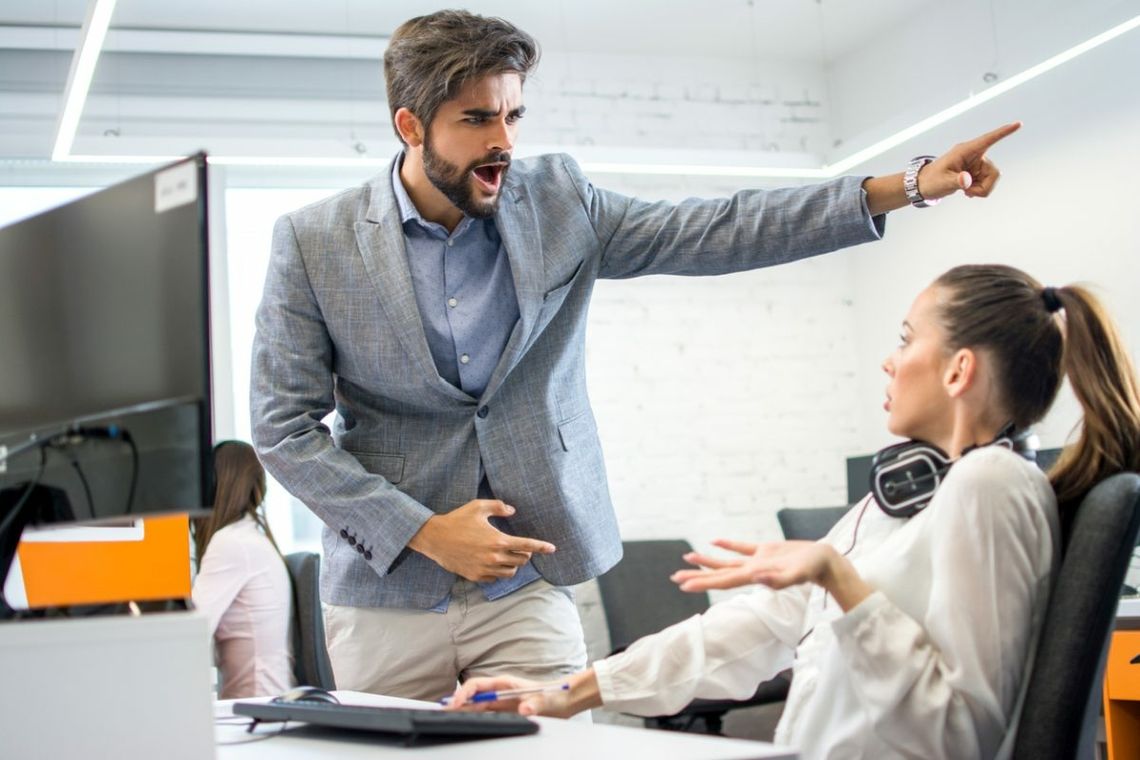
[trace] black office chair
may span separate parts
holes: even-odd
[[[332,667],[326,647],[323,618],[319,595],[320,555],[308,552],[297,552],[285,556],[284,560],[292,582],[294,613],[291,633],[294,657],[294,674],[298,684],[313,686],[331,690],[336,688]]]
[[[612,653],[620,652],[638,639],[708,609],[710,602],[708,594],[682,592],[668,577],[684,565],[681,555],[693,549],[685,540],[623,541],[624,557],[618,565],[597,579],[611,641]],[[781,701],[786,697],[788,685],[786,680],[778,677],[761,685],[752,697],[744,701],[696,699],[677,714],[645,718],[646,727],[717,734],[722,732],[724,715],[732,709]]]
[[[824,537],[839,520],[851,508],[847,506],[840,507],[794,508],[782,508],[777,513],[777,518],[784,536],[787,540],[804,540],[815,541]]]
[[[1074,518],[1046,614],[1013,749],[1012,760],[1068,760],[1094,758],[1103,672],[1121,586],[1140,530],[1140,475],[1122,472],[1101,482],[1084,498]]]

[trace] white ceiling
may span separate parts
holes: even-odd
[[[819,61],[851,51],[881,29],[903,22],[933,4],[934,0],[662,0],[477,0],[457,5],[481,14],[505,17],[538,38],[545,50],[569,52],[667,54],[748,58],[760,57],[791,61]],[[449,6],[426,0],[404,0],[398,3],[379,0],[118,0],[112,23],[113,28],[366,36],[386,37],[404,20]],[[87,0],[55,0],[51,2],[0,0],[0,25],[14,25],[78,27],[84,20]]]
[[[611,150],[627,154],[652,148],[655,161],[691,164],[699,149],[721,150],[725,161],[756,165],[806,166],[840,158],[885,136],[1139,13],[1140,0],[954,0],[667,0],[475,0],[465,5],[474,12],[505,17],[537,37],[546,55],[527,97],[539,105],[528,118],[528,138],[545,148]],[[395,145],[388,123],[379,58],[388,34],[405,19],[439,9],[439,2],[363,0],[119,0],[80,123],[74,153],[105,156],[182,154],[204,147],[220,154],[327,157],[342,160],[388,155]],[[0,0],[0,168],[10,175],[29,169],[58,176],[83,170],[49,162],[71,61],[89,0]],[[586,119],[572,95],[589,86],[587,110],[608,98],[618,122],[628,103],[609,89],[650,82],[685,90],[684,102],[661,106],[690,127],[672,130],[639,124],[636,130],[605,129],[592,111],[590,129],[565,127],[555,119]],[[737,129],[733,142],[701,135],[702,108],[708,122]],[[786,112],[795,99],[813,103],[811,119]]]

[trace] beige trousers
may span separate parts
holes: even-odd
[[[513,675],[536,680],[553,680],[585,669],[586,650],[581,622],[570,591],[539,579],[502,598],[488,602],[476,583],[460,579],[454,584],[447,613],[393,608],[375,608],[323,605],[327,644],[337,688],[433,701],[451,693],[458,683],[475,676]]]

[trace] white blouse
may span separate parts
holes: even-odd
[[[195,605],[207,615],[216,645],[216,660],[223,680],[219,698],[226,699],[283,694],[295,685],[292,673],[293,661],[289,637],[292,605],[292,592],[287,570],[281,557],[252,517],[248,516],[217,531],[209,542],[193,587],[192,597]]]
[[[748,698],[759,683],[792,666],[795,674],[774,741],[798,748],[803,758],[991,758],[1008,751],[1005,735],[1020,709],[1023,677],[1032,658],[1058,560],[1059,528],[1055,495],[1041,470],[1003,447],[990,446],[970,452],[954,465],[927,508],[911,519],[889,518],[868,497],[847,513],[823,540],[847,554],[857,571],[876,591],[845,615],[821,588],[810,583],[777,591],[762,587],[715,605],[706,612],[643,639],[624,652],[594,664],[604,704],[612,709],[644,715],[673,714],[695,698]]]

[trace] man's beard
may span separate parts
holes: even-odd
[[[510,154],[505,152],[495,152],[469,164],[466,168],[462,169],[443,158],[432,149],[429,141],[425,140],[423,147],[423,166],[426,177],[451,203],[468,216],[481,219],[490,218],[496,213],[502,192],[503,183],[509,168]],[[471,174],[476,167],[491,163],[503,163],[500,173],[499,191],[491,200],[481,202],[476,199]]]

